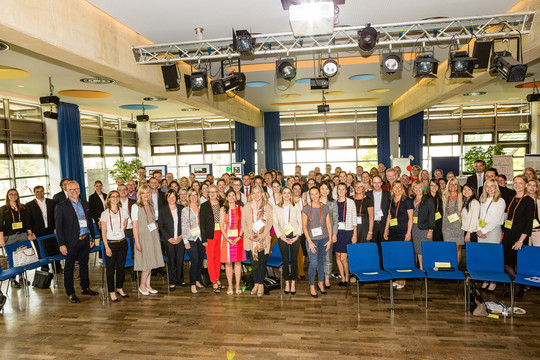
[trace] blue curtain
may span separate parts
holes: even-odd
[[[424,111],[418,113],[400,121],[400,153],[402,158],[405,158],[411,155],[415,158],[411,161],[411,165],[418,165],[422,167],[422,163],[423,155],[422,157],[424,128]]]
[[[68,103],[60,102],[58,109],[58,125],[59,147],[61,171],[62,178],[68,178],[77,181],[80,186],[82,199],[86,199],[83,158],[82,153],[81,131],[80,124],[80,117],[78,105]]]
[[[278,112],[264,112],[264,128],[265,150],[265,167],[269,170],[274,169],[283,171],[282,151],[281,144],[280,117]]]
[[[245,161],[244,168],[244,173],[255,172],[255,131],[254,127],[238,122],[235,122],[235,133],[236,155],[236,162],[240,162]]]
[[[391,154],[390,143],[390,127],[389,110],[389,106],[377,106],[377,142],[378,162],[384,164],[387,168],[391,167],[390,152]]]

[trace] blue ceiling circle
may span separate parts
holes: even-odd
[[[299,79],[295,81],[296,83],[305,84],[309,84],[311,79],[309,78],[303,78]]]
[[[123,105],[119,106],[120,108],[130,110],[143,110],[143,105],[141,104],[126,104],[128,105]],[[156,109],[159,107],[155,105],[144,105],[144,110],[151,110]]]
[[[253,81],[249,82],[246,82],[245,86],[248,87],[264,87],[269,85],[269,83],[265,81]]]
[[[359,75],[355,75],[348,78],[351,80],[368,80],[372,79],[376,77],[376,75],[372,74],[361,74]]]

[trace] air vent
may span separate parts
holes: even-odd
[[[5,43],[1,42],[0,43],[0,51],[10,50],[9,49],[9,45]]]
[[[146,97],[142,100],[147,101],[166,101],[167,99],[166,97],[152,96],[150,97]]]
[[[86,78],[81,78],[80,81],[84,83],[96,85],[104,85],[111,84],[115,83],[115,80],[110,78],[102,77],[84,77]]]
[[[187,111],[191,112],[194,111],[198,111],[201,109],[195,108],[184,108],[180,110],[183,111]]]

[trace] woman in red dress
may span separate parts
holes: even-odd
[[[243,230],[241,226],[241,215],[242,217],[241,207],[237,205],[236,193],[233,189],[229,189],[225,195],[225,200],[223,206],[220,211],[220,227],[222,235],[221,248],[221,263],[226,263],[225,267],[228,284],[227,295],[233,295],[233,262],[234,264],[234,271],[236,283],[236,294],[241,294],[240,282],[241,280],[241,262],[246,260],[246,256],[243,244]]]

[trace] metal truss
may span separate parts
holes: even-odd
[[[411,22],[376,25],[372,25],[379,33],[377,48],[389,49],[397,49],[405,47],[414,47],[418,44],[427,45],[439,45],[461,40],[468,41],[474,37],[481,38],[496,38],[526,34],[530,31],[536,12],[520,12],[495,15],[477,16],[447,19],[443,18]],[[330,35],[295,37],[292,32],[272,34],[252,34],[255,43],[253,54],[241,59],[248,60],[263,57],[293,56],[329,53],[343,51],[360,51],[358,45],[358,32],[363,26],[339,27]],[[164,44],[155,44],[132,47],[136,63],[141,65],[152,64],[162,64],[182,61],[194,64],[203,61],[217,61],[240,58],[242,56],[233,50],[231,38],[189,41]]]

